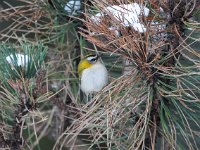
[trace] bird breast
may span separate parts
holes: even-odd
[[[86,95],[91,93],[100,91],[107,83],[108,81],[108,75],[107,70],[103,64],[99,63],[98,63],[94,65],[93,66],[88,68],[84,70],[83,71],[81,77],[81,89]]]

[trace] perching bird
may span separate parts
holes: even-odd
[[[102,62],[101,61],[99,56],[97,55],[89,55],[83,59],[79,62],[78,68],[78,72],[80,80],[80,87],[82,91],[83,92],[85,93],[87,97],[87,101],[88,101],[89,95],[99,91],[107,84],[108,80],[108,73],[106,68]]]

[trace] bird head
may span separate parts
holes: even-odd
[[[88,55],[82,59],[81,60],[78,65],[78,73],[79,77],[80,77],[83,71],[84,70],[91,67],[97,63],[99,62],[99,56],[97,55],[95,55],[91,54],[93,55]]]

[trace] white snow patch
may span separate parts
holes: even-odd
[[[81,8],[81,0],[71,0],[65,5],[64,10],[68,12],[69,14],[76,15],[76,11],[79,11]]]
[[[105,16],[101,13],[97,13],[95,16],[91,16],[91,20],[92,20],[96,23],[100,23],[101,19],[101,17]]]
[[[132,3],[131,4],[127,4],[117,5],[109,6],[103,9],[103,12],[113,15],[117,21],[118,20],[124,26],[131,26],[137,31],[143,33],[141,32],[146,32],[146,28],[145,28],[144,24],[142,24],[139,18],[139,17],[143,15],[144,16],[148,16],[149,14],[149,9],[143,5],[142,4]],[[97,13],[96,15],[91,17],[92,20],[97,23],[101,21],[101,18],[105,15],[101,13]]]
[[[16,55],[17,63],[18,66],[22,66],[25,67],[23,66],[28,64],[28,59],[30,58],[26,55],[20,54],[14,54]],[[14,65],[16,64],[14,64],[15,60],[15,58],[12,54],[8,56],[7,55],[6,59],[9,64]]]

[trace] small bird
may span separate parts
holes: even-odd
[[[96,92],[99,92],[108,82],[108,74],[107,70],[105,66],[101,61],[100,57],[97,55],[89,55],[83,59],[79,62],[78,68],[78,72],[80,80],[80,87],[82,91],[83,92],[84,92],[87,97],[87,101],[88,103],[89,95],[94,93]]]

